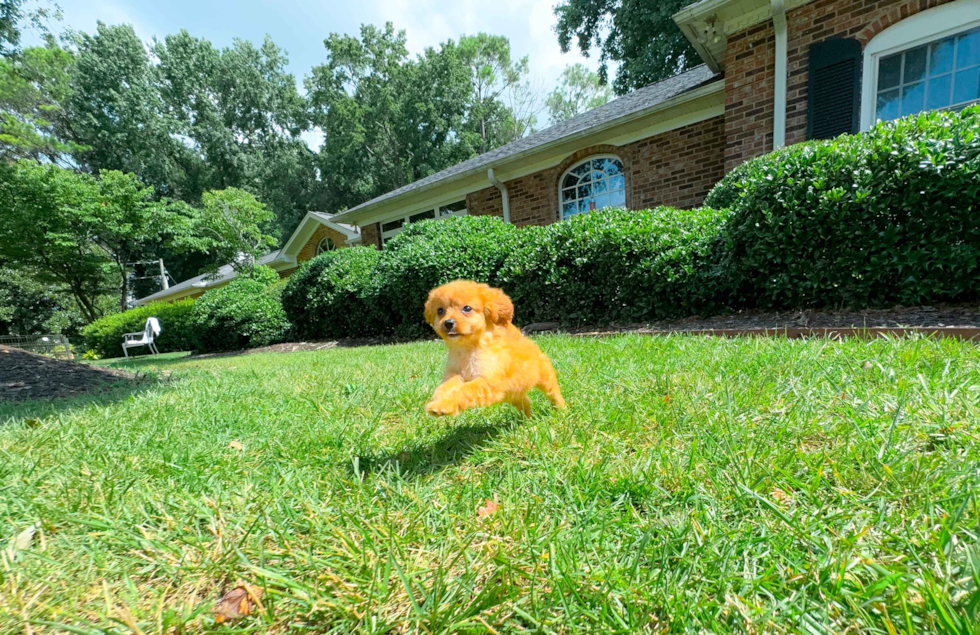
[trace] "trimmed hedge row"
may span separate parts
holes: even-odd
[[[269,267],[257,266],[247,275],[240,275],[227,285],[207,292],[193,304],[192,320],[197,336],[196,350],[206,352],[244,349],[264,346],[283,341],[289,329],[289,323],[277,294],[276,285],[280,279],[277,273]]]
[[[936,112],[880,124],[867,133],[796,145],[746,163],[732,171],[713,190],[705,203],[729,208],[733,211],[713,250],[718,271],[728,279],[732,294],[723,300],[726,305],[766,308],[907,305],[976,299],[980,285],[980,107],[972,107],[959,113]]]
[[[80,333],[86,348],[95,352],[101,357],[117,357],[123,354],[122,348],[123,334],[133,332],[139,332],[144,329],[147,318],[155,316],[161,323],[161,333],[154,341],[160,353],[193,350],[196,345],[196,331],[192,318],[193,300],[187,299],[170,303],[156,302],[120,313],[108,315],[83,327]],[[150,350],[149,349],[131,349],[130,354],[141,354]]]

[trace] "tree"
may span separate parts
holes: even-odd
[[[73,56],[49,40],[47,46],[27,48],[15,56],[0,58],[0,159],[10,162],[22,158],[65,163],[69,153],[85,149],[63,136],[68,128],[62,107],[68,93]]]
[[[43,166],[31,161],[23,160],[14,165],[4,165],[0,171],[0,258],[20,271],[31,272],[39,283],[61,285],[74,299],[87,322],[100,317],[98,297],[105,293],[108,269],[105,254],[94,246],[90,239],[90,224],[85,220],[93,214],[96,197],[94,180],[91,176],[51,165]]]
[[[565,0],[554,9],[559,21],[555,28],[562,51],[568,53],[574,38],[583,55],[588,56],[593,47],[600,50],[599,80],[603,83],[608,82],[608,68],[611,61],[619,64],[613,87],[617,94],[624,94],[634,89],[665,79],[700,63],[697,54],[671,18],[674,13],[688,4],[691,0],[665,0],[654,2],[647,0]]]
[[[585,65],[579,63],[566,67],[562,73],[558,85],[548,96],[546,103],[552,123],[563,121],[604,104],[612,97],[612,90],[600,81],[598,75],[590,71]]]
[[[184,241],[188,246],[207,251],[215,263],[230,264],[237,271],[249,271],[256,265],[256,259],[277,245],[277,238],[265,231],[274,221],[274,215],[250,193],[236,188],[227,188],[220,191],[206,192],[203,197],[203,205],[193,222],[193,238]],[[219,265],[215,265],[210,272],[216,271]]]
[[[392,190],[472,156],[473,148],[466,136],[460,133],[471,98],[470,73],[459,48],[451,40],[437,48],[428,48],[416,61],[408,58],[404,31],[396,32],[389,22],[383,30],[371,25],[362,25],[360,38],[332,33],[324,42],[327,54],[325,63],[315,67],[306,82],[313,122],[324,132],[324,141],[316,160],[325,187],[324,200],[329,209],[342,209]]]
[[[460,37],[459,46],[463,58],[470,69],[473,89],[473,99],[468,115],[471,131],[479,135],[479,152],[483,153],[521,136],[534,125],[529,119],[535,115],[522,109],[524,120],[519,120],[514,111],[506,106],[503,101],[508,91],[519,90],[528,73],[528,56],[512,61],[509,40],[503,36],[478,33],[477,35]]]

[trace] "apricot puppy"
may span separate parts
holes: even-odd
[[[424,311],[425,319],[446,343],[449,353],[443,382],[435,391],[425,409],[434,416],[453,415],[470,408],[508,402],[528,417],[531,413],[531,404],[526,393],[537,387],[548,397],[555,408],[563,408],[565,404],[550,360],[533,341],[526,338],[512,323],[514,308],[510,298],[500,290],[481,283],[465,280],[458,280],[436,288],[430,292]]]

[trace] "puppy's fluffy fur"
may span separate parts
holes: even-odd
[[[526,393],[535,388],[542,390],[557,409],[565,406],[552,364],[534,342],[528,339],[511,323],[514,313],[513,303],[501,290],[467,280],[458,280],[431,290],[425,306],[425,319],[447,344],[449,354],[443,383],[436,390],[426,409],[432,415],[452,415],[466,409],[502,402],[510,403],[525,415],[531,415],[531,405]]]

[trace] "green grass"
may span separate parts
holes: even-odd
[[[535,394],[536,416],[524,421],[506,406],[467,412],[455,419],[429,419],[422,408],[439,375],[444,353],[438,342],[319,352],[110,362],[113,366],[172,372],[131,390],[73,403],[0,405],[0,516],[0,546],[35,521],[43,528],[15,562],[0,561],[0,632],[147,633],[240,632],[615,632],[658,631],[717,633],[976,633],[980,595],[978,523],[980,357],[972,344],[924,339],[832,342],[678,337],[558,338],[539,340],[553,359],[570,407],[557,413]],[[216,626],[210,611],[215,600],[239,580],[264,588],[263,610],[240,621]],[[476,511],[489,497],[501,507],[487,519]]]

